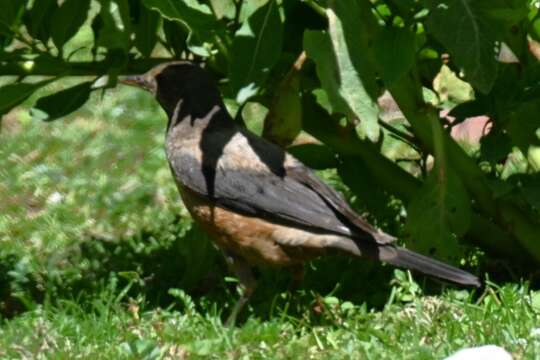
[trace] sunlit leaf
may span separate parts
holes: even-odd
[[[304,48],[309,56],[317,63],[317,73],[330,101],[333,111],[345,114],[351,120],[360,120],[360,133],[373,141],[377,140],[379,136],[378,109],[375,99],[377,86],[375,76],[375,70],[371,64],[367,37],[360,32],[361,26],[361,21],[365,18],[356,2],[346,4],[339,1],[333,2],[334,8],[327,9],[327,14],[329,21],[329,32],[306,31],[304,35]]]

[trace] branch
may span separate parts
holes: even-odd
[[[44,64],[37,61],[19,59],[11,62],[0,62],[0,76],[57,76],[59,72],[58,67],[48,64]],[[92,61],[88,62],[70,62],[60,63],[59,66],[65,66],[65,71],[61,71],[63,76],[94,76],[106,74],[111,66],[110,61]],[[142,73],[148,70],[155,65],[172,60],[171,58],[152,58],[148,59],[138,59],[129,61],[125,67],[121,70],[119,75],[124,75]]]

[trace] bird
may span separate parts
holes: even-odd
[[[354,211],[340,193],[322,181],[313,171],[285,150],[269,141],[254,134],[234,120],[227,111],[216,83],[207,71],[198,64],[188,61],[176,61],[159,64],[143,74],[123,77],[122,83],[144,89],[152,93],[167,115],[165,146],[166,157],[183,202],[193,219],[207,232],[222,251],[229,269],[238,279],[241,294],[226,323],[234,324],[236,317],[254,292],[257,283],[252,270],[259,266],[285,267],[289,269],[294,279],[302,279],[305,262],[327,254],[341,254],[377,260],[399,267],[413,270],[460,285],[480,287],[481,283],[477,277],[465,271],[396,245],[396,238],[375,227]]]

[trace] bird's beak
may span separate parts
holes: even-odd
[[[131,76],[127,76],[120,79],[119,82],[126,85],[134,86],[144,88],[146,88],[146,82],[143,75],[129,75]]]
[[[153,77],[147,75],[146,73],[142,75],[133,75],[124,77],[119,80],[120,83],[127,85],[138,87],[148,91],[155,95],[157,90],[157,86],[155,81]]]

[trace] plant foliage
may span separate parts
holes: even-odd
[[[60,119],[82,106],[92,93],[116,86],[118,75],[144,71],[161,62],[179,58],[203,62],[216,78],[233,115],[243,115],[253,103],[268,109],[262,135],[286,147],[315,169],[337,168],[362,208],[372,214],[379,227],[396,218],[396,212],[386,210],[396,202],[405,215],[395,230],[415,249],[449,259],[458,259],[461,245],[474,244],[491,254],[530,263],[540,262],[539,179],[540,160],[538,156],[540,117],[540,17],[538,0],[301,0],[3,0],[0,15],[0,76],[14,75],[17,79],[0,87],[0,114],[5,114],[44,86],[63,77],[85,76],[80,84],[36,100],[33,108],[47,121]],[[489,119],[479,142],[473,149],[462,147],[452,135],[457,127],[466,125],[471,117],[483,115]],[[74,49],[70,44],[81,31],[92,31],[93,41],[86,47]],[[383,93],[399,110],[393,119],[388,119],[389,108],[381,103]],[[391,145],[408,154],[405,160],[392,155]],[[521,154],[522,166],[515,166],[516,152]],[[457,94],[445,87],[464,90]]]

